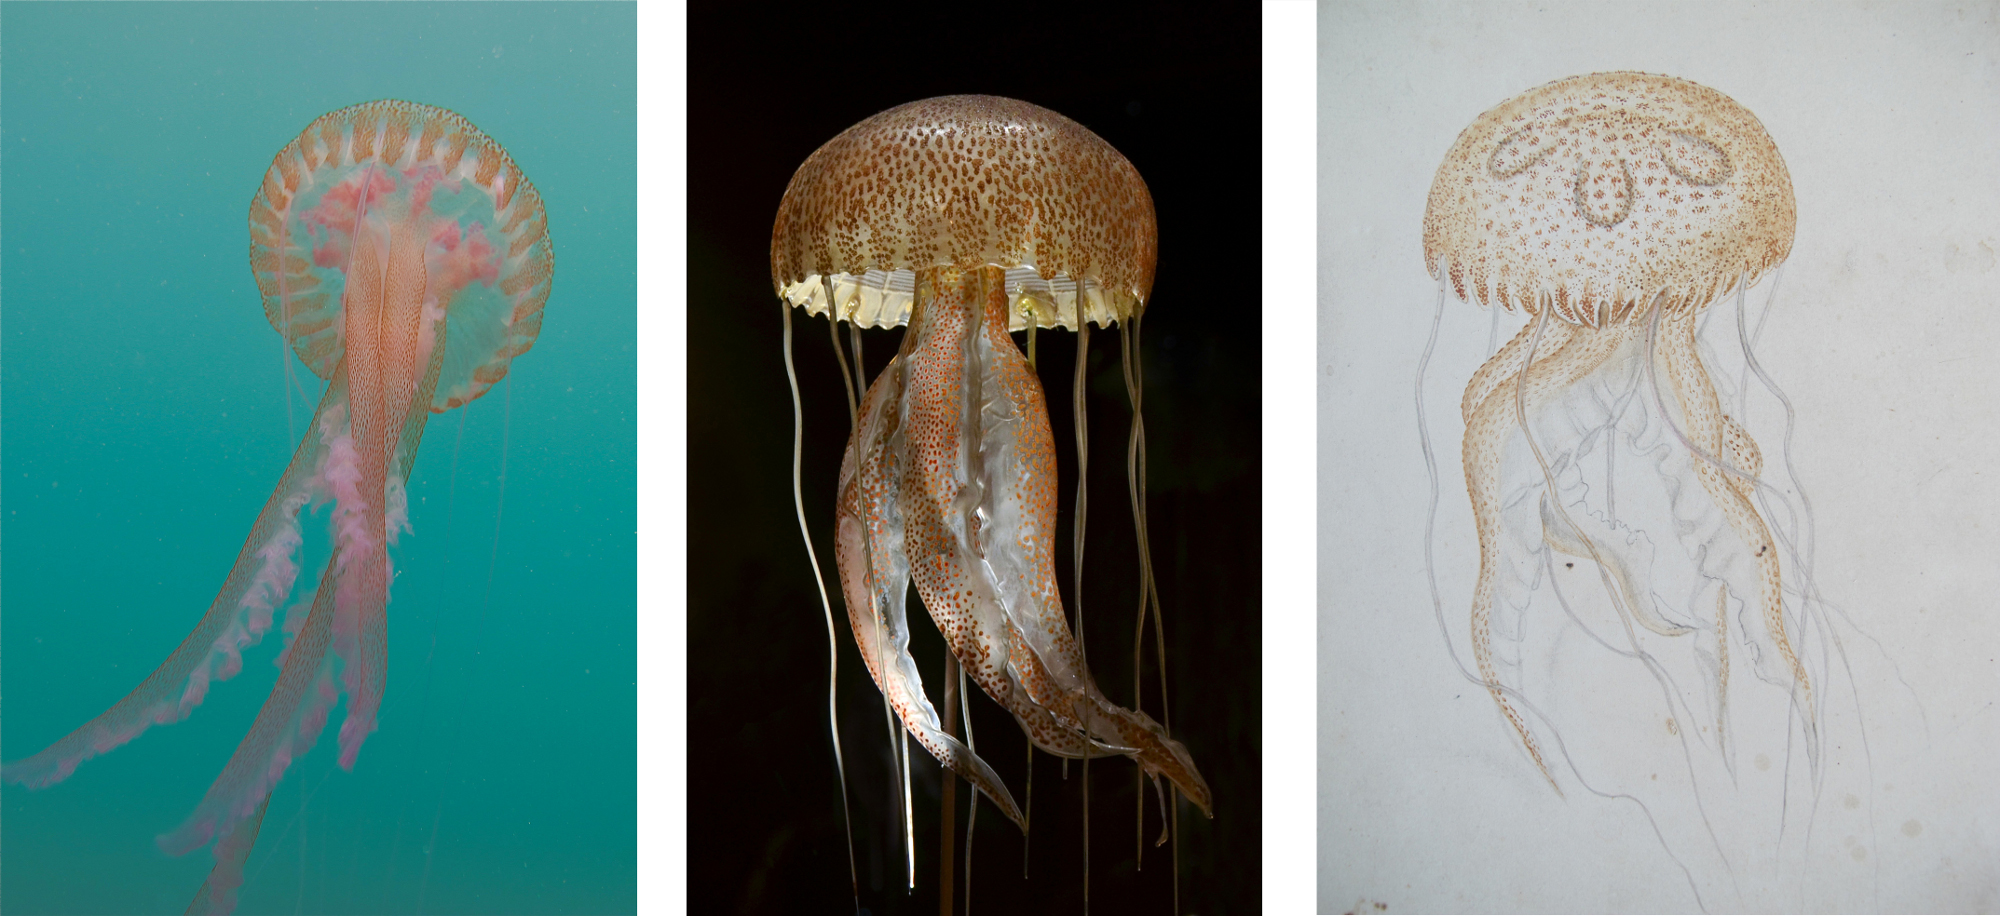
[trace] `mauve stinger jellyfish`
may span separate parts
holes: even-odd
[[[1463,468],[1476,531],[1479,569],[1468,620],[1476,673],[1534,766],[1561,793],[1562,760],[1585,790],[1608,796],[1592,779],[1641,796],[1666,775],[1702,799],[1696,843],[1720,849],[1734,839],[1712,825],[1724,804],[1750,804],[1758,773],[1739,770],[1740,745],[1757,745],[1756,771],[1785,760],[1775,778],[1816,787],[1826,767],[1827,678],[1845,656],[1811,579],[1811,511],[1786,454],[1775,463],[1751,436],[1745,416],[1792,410],[1756,357],[1743,294],[1789,256],[1796,218],[1788,168],[1758,118],[1723,94],[1685,80],[1641,73],[1605,73],[1550,82],[1485,112],[1460,134],[1432,183],[1423,226],[1425,255],[1440,297],[1524,311],[1530,320],[1477,370],[1462,394]],[[1644,726],[1627,739],[1567,743],[1558,723]],[[1625,678],[1655,713],[1608,686]]]
[[[1067,759],[1128,756],[1160,787],[1161,777],[1207,813],[1211,795],[1185,747],[1149,714],[1108,700],[1091,675],[1058,591],[1056,444],[1032,361],[1034,328],[1067,327],[1088,340],[1089,323],[1119,326],[1127,355],[1152,284],[1157,247],[1152,199],[1135,168],[1109,144],[1069,118],[1024,102],[988,96],[949,96],[907,104],[867,118],[825,144],[800,166],[784,194],[772,233],[772,280],[784,303],[788,371],[792,306],[829,318],[837,353],[842,345],[833,321],[849,321],[854,378],[844,377],[853,428],[838,477],[836,558],[852,634],[886,703],[892,742],[907,748],[906,735],[986,796],[1026,832],[1029,819],[1008,788],[954,728],[956,681],[969,678],[1014,717],[1035,748]],[[912,583],[949,648],[943,721],[925,693],[909,648],[905,602]],[[858,329],[906,326],[899,352],[869,385],[862,376]],[[1143,497],[1132,497],[1144,554]],[[907,831],[908,753],[901,752]],[[1027,357],[1008,332],[1028,331]],[[1086,345],[1079,342],[1079,393]],[[1127,388],[1138,404],[1128,357]],[[1071,554],[1081,577],[1081,544]]]
[[[241,669],[241,651],[261,640],[294,587],[302,538],[300,510],[329,503],[333,549],[305,612],[302,600],[286,616],[278,682],[230,761],[185,824],[158,839],[165,852],[182,855],[214,840],[215,866],[188,912],[229,912],[272,790],[292,761],[310,751],[339,697],[346,696],[346,717],[338,732],[340,766],[350,770],[383,702],[386,670],[386,608],[394,575],[388,549],[410,524],[406,486],[426,419],[482,396],[535,343],[550,288],[552,255],[541,198],[502,148],[459,115],[440,108],[385,99],[322,115],[275,157],[249,207],[250,259],[267,317],[305,364],[328,383],[310,425],[205,617],[159,668],[119,703],[35,756],[4,765],[4,779],[37,789],[61,782],[83,761],[130,741],[152,725],[178,722],[203,701],[211,681],[228,679]]]

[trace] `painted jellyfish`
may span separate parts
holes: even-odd
[[[1424,222],[1425,258],[1444,298],[1525,311],[1527,324],[1476,371],[1463,394],[1463,467],[1477,534],[1479,571],[1470,611],[1470,637],[1478,676],[1538,770],[1560,794],[1556,758],[1566,759],[1580,784],[1597,794],[1555,726],[1605,702],[1575,695],[1603,690],[1603,683],[1555,683],[1562,673],[1623,671],[1665,704],[1665,728],[1654,737],[1682,758],[1698,799],[1737,783],[1739,742],[1802,746],[1813,785],[1823,768],[1827,659],[1845,658],[1811,582],[1810,509],[1793,475],[1788,486],[1770,482],[1770,464],[1743,422],[1753,378],[1790,417],[1790,405],[1755,358],[1743,293],[1787,258],[1796,215],[1787,167],[1758,119],[1719,92],[1674,77],[1611,72],[1555,81],[1492,108],[1459,134],[1432,184]],[[1701,332],[1714,304],[1731,297],[1737,307],[1723,348]]]
[[[38,790],[66,779],[80,763],[132,740],[152,725],[180,721],[204,700],[210,685],[241,670],[241,651],[261,641],[294,588],[302,539],[300,510],[329,503],[333,549],[311,598],[287,611],[278,682],[231,759],[186,822],[158,840],[163,850],[178,856],[213,841],[215,865],[188,912],[230,912],[272,790],[291,762],[312,748],[340,696],[346,696],[346,716],[338,732],[339,764],[350,771],[382,703],[386,671],[386,608],[394,575],[388,549],[410,525],[407,482],[428,415],[467,404],[506,376],[511,360],[534,345],[551,283],[552,255],[541,198],[502,148],[459,115],[440,108],[384,99],[324,114],[276,155],[250,205],[250,261],[270,323],[327,386],[310,425],[206,615],[163,664],[120,702],[37,755],[4,765],[4,779]]]
[[[911,103],[867,118],[825,144],[800,166],[784,194],[772,233],[772,271],[785,316],[788,373],[792,306],[828,316],[854,426],[840,470],[836,512],[836,562],[852,635],[886,704],[893,746],[900,740],[907,833],[909,736],[1027,832],[1028,818],[996,774],[954,730],[956,681],[968,678],[1012,714],[1034,747],[1066,759],[1129,756],[1161,791],[1161,776],[1207,814],[1211,797],[1186,748],[1145,712],[1116,705],[1098,689],[1067,619],[1056,579],[1057,449],[1032,359],[1035,328],[1075,328],[1081,380],[1090,324],[1120,327],[1137,424],[1136,376],[1128,369],[1154,272],[1157,244],[1152,197],[1132,164],[1095,134],[1063,116],[1023,102],[988,96],[949,96]],[[905,601],[912,583],[949,647],[943,722],[924,689],[909,648]],[[869,385],[862,379],[859,329],[906,326],[898,353]],[[849,321],[854,378],[834,321]],[[1135,483],[1133,502],[1144,557],[1143,498]],[[1027,330],[1028,358],[1009,336]],[[1082,573],[1080,519],[1073,571]],[[1160,611],[1146,572],[1157,636]],[[1079,397],[1079,459],[1085,458]]]

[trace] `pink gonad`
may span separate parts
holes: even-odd
[[[36,790],[64,780],[83,761],[134,739],[151,725],[180,721],[203,701],[211,681],[228,679],[241,669],[241,650],[260,641],[297,579],[301,508],[331,503],[333,550],[306,613],[288,612],[279,680],[247,735],[192,815],[158,844],[178,856],[215,840],[213,870],[188,912],[230,912],[271,792],[291,762],[312,748],[340,694],[348,700],[338,737],[341,767],[351,769],[383,701],[386,655],[386,607],[393,574],[387,548],[409,524],[405,486],[428,415],[462,405],[485,393],[536,340],[552,276],[552,255],[541,198],[502,148],[456,113],[433,107],[385,99],[322,115],[276,156],[250,206],[251,263],[269,319],[302,361],[328,383],[311,425],[250,533],[220,593],[197,627],[144,682],[109,710],[33,757],[5,765],[0,777]]]

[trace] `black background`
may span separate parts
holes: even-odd
[[[1166,621],[1171,724],[1214,791],[1214,820],[1180,805],[1180,912],[1255,913],[1261,904],[1259,95],[1257,7],[1155,4],[1127,12],[1085,2],[1036,10],[1014,4],[973,16],[943,6],[802,20],[750,4],[697,2],[689,10],[688,544],[689,556],[689,909],[694,912],[846,912],[852,905],[840,798],[826,716],[827,624],[790,504],[791,410],[768,254],[772,220],[791,172],[817,147],[860,119],[905,102],[948,93],[990,93],[1031,101],[1083,123],[1127,156],[1148,183],[1159,218],[1160,262],[1143,330],[1151,535]],[[840,720],[862,906],[872,913],[937,912],[940,786],[936,762],[911,742],[918,886],[906,890],[883,705],[858,656],[836,591]],[[1088,382],[1091,454],[1084,599],[1091,670],[1112,701],[1131,706],[1138,570],[1123,461],[1130,418],[1113,331],[1092,333]],[[1083,903],[1081,764],[1036,754],[1028,880],[1022,879],[1023,836],[989,804],[981,804],[971,877],[975,912],[1081,912]],[[1135,872],[1134,765],[1115,757],[1091,764],[1090,903],[1098,913],[1170,913],[1174,890],[1172,847],[1151,846],[1161,827],[1156,800],[1145,798],[1145,869]],[[824,320],[795,309],[795,350],[805,410],[805,510],[830,588],[833,489],[849,420]],[[1040,371],[1062,455],[1062,504],[1075,505],[1071,395],[1076,335],[1048,330],[1038,336]],[[974,689],[972,722],[980,753],[1025,802],[1026,739],[1004,711]],[[941,702],[944,643],[912,597],[912,647],[934,702]],[[899,343],[901,330],[864,333],[871,380]],[[1161,717],[1151,632],[1146,636],[1144,709]],[[1065,603],[1075,609],[1067,553],[1072,513],[1064,509],[1058,570]],[[958,783],[957,902],[964,906],[964,782]]]

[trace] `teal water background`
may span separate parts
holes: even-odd
[[[557,266],[539,342],[485,398],[430,420],[409,489],[413,530],[394,550],[386,703],[352,773],[334,765],[339,708],[314,750],[284,775],[248,863],[238,913],[611,913],[635,909],[635,8],[628,4],[6,4],[0,7],[0,759],[31,755],[118,701],[164,658],[203,615],[310,417],[321,383],[293,359],[302,392],[286,397],[285,350],[264,317],[246,259],[248,202],[275,153],[323,112],[388,96],[460,112],[507,149],[544,197]],[[10,914],[181,912],[211,867],[208,850],[168,858],[153,843],[190,813],[242,738],[277,677],[272,636],[184,722],[154,728],[45,791],[0,787],[0,910]],[[314,581],[327,553],[323,512],[309,520],[300,583]]]

